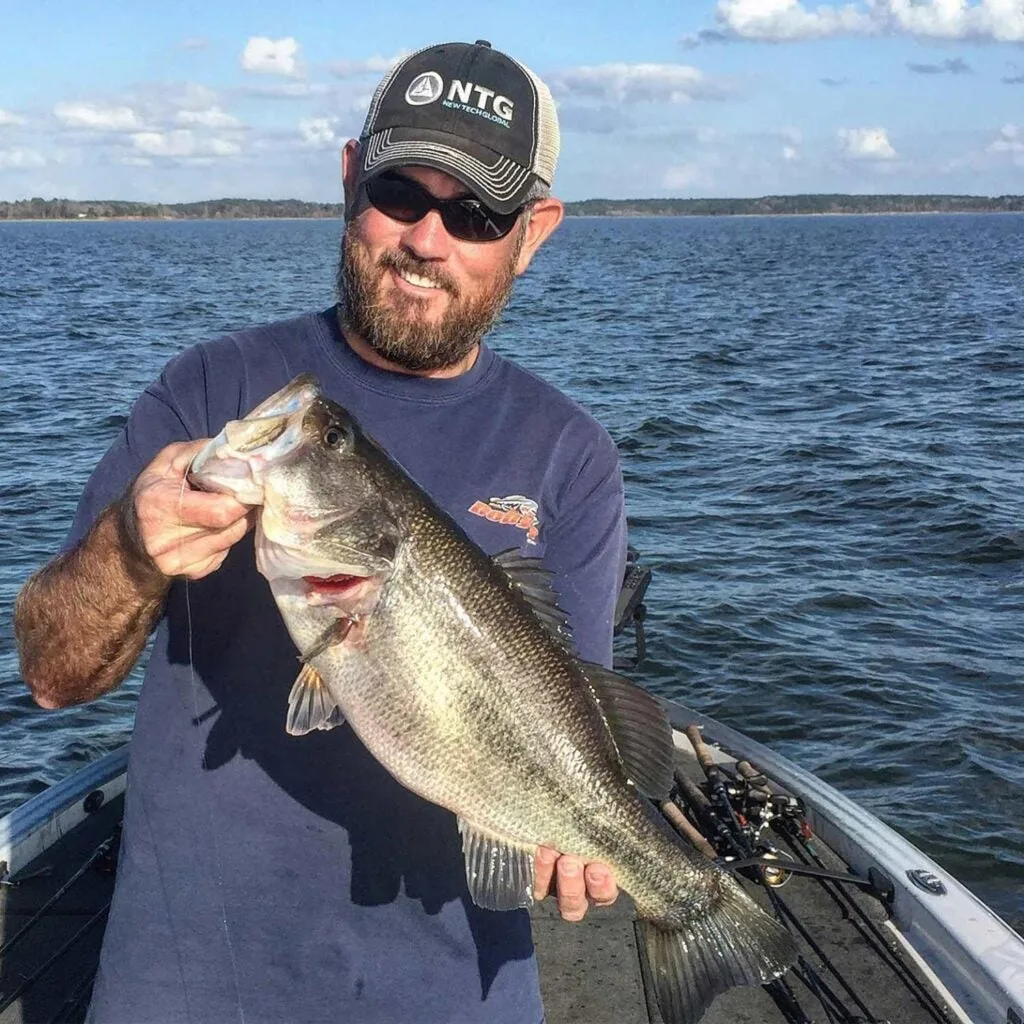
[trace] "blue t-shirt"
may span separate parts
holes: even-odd
[[[130,758],[120,867],[90,1013],[93,1024],[312,1024],[350,1022],[361,1024],[537,1024],[543,1017],[527,912],[482,911],[469,900],[455,816],[402,788],[369,754],[348,726],[295,738],[284,732],[287,698],[300,664],[265,581],[256,573],[251,532],[213,575],[193,584],[172,584],[139,698]],[[610,664],[614,604],[623,570],[626,537],[621,475],[614,443],[593,418],[554,388],[484,347],[472,369],[458,378],[435,380],[390,373],[366,364],[347,347],[333,309],[200,344],[177,357],[135,404],[125,430],[91,476],[66,544],[74,544],[160,449],[173,441],[212,436],[303,371],[316,374],[325,393],[349,410],[484,550],[493,553],[515,547],[551,568],[582,658]]]

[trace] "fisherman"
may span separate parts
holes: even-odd
[[[380,442],[482,548],[493,554],[514,547],[551,568],[582,659],[610,665],[614,605],[626,555],[622,478],[613,441],[591,416],[552,387],[495,353],[483,341],[533,257],[563,219],[563,206],[550,192],[559,146],[557,118],[548,87],[524,66],[480,41],[431,46],[400,61],[376,88],[361,136],[343,147],[345,226],[338,276],[339,303],[325,311],[244,331],[183,351],[139,398],[121,435],[90,477],[62,552],[24,586],[15,609],[22,673],[39,705],[53,709],[94,699],[120,684],[157,630],[137,706],[119,871],[90,1012],[93,1024],[317,1022],[539,1022],[543,1016],[527,913],[483,911],[470,902],[455,817],[398,785],[346,727],[293,738],[284,731],[287,695],[300,665],[265,582],[254,568],[251,509],[229,497],[190,490],[184,476],[204,440],[306,371]],[[607,868],[542,849],[536,859],[536,893],[555,888],[562,917],[579,921],[589,905],[614,901],[617,887]]]

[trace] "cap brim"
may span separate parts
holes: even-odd
[[[384,130],[361,140],[363,153],[362,172],[365,177],[374,176],[388,169],[411,165],[427,166],[448,173],[464,184],[484,203],[499,213],[511,213],[522,205],[537,176],[528,168],[485,147],[449,133],[435,130],[402,128],[397,127]]]

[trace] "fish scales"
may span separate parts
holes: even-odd
[[[624,788],[613,752],[580,679],[573,679],[571,663],[511,587],[460,586],[460,579],[475,580],[493,567],[452,541],[444,523],[412,517],[410,525],[409,540],[367,628],[362,667],[335,671],[334,660],[351,661],[348,652],[327,652],[313,662],[325,678],[345,678],[345,692],[336,692],[355,731],[403,784],[481,826],[529,844],[581,841],[572,831],[596,806],[592,788]],[[557,725],[569,716],[593,718],[592,726],[567,733]],[[603,764],[605,779],[595,778],[595,764]]]

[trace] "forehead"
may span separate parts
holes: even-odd
[[[419,165],[404,165],[393,169],[399,174],[417,182],[437,198],[452,198],[458,196],[468,196],[473,194],[467,186],[451,175],[436,169]]]

